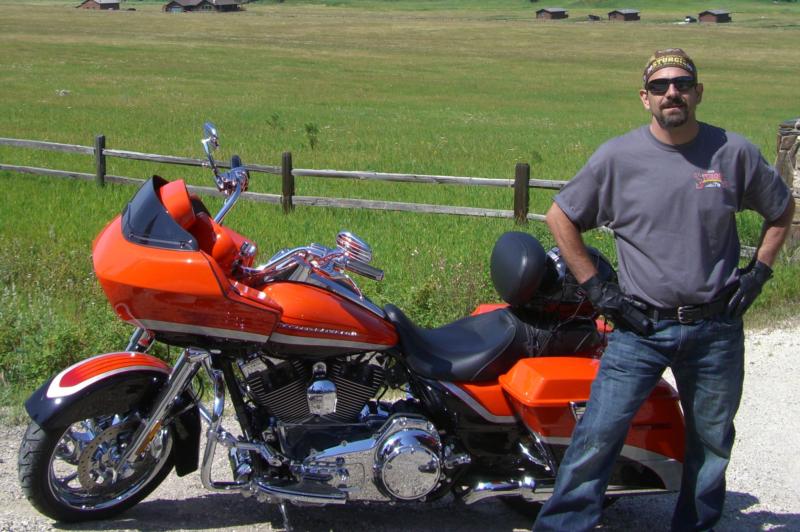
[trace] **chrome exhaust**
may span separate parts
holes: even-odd
[[[512,480],[504,482],[480,482],[461,498],[467,504],[471,504],[489,498],[497,497],[518,496],[531,501],[536,500],[535,492],[537,485],[536,480],[531,477],[524,477],[519,480]]]

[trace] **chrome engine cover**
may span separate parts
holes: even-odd
[[[440,437],[433,424],[423,417],[404,414],[398,414],[389,418],[379,430],[370,438],[342,444],[311,455],[293,472],[302,479],[324,483],[347,493],[348,500],[377,501],[401,500],[406,501],[419,500],[425,497],[438,487],[442,476],[443,448]]]
[[[426,496],[437,487],[441,474],[441,458],[442,446],[437,433],[418,428],[405,428],[393,434],[382,442],[377,452],[374,469],[375,480],[384,491],[396,499],[408,501],[419,499]]]

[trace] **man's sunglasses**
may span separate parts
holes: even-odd
[[[654,79],[648,82],[645,87],[648,92],[657,95],[664,95],[669,89],[670,85],[675,85],[675,88],[680,92],[685,92],[697,85],[695,78],[690,76],[680,76],[682,77]]]

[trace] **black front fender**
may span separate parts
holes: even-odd
[[[85,371],[99,365],[97,360],[111,355],[102,355],[85,360],[65,370],[39,387],[25,402],[25,408],[32,419],[40,426],[49,430],[64,428],[77,421],[89,418],[126,412],[135,409],[146,415],[168,378],[169,366],[154,357],[139,353],[130,355],[130,365],[115,368],[110,371]],[[196,406],[186,408],[193,400],[185,393],[173,408],[175,412],[183,411],[171,424],[174,442],[172,452],[177,475],[182,476],[197,469],[199,454],[200,424],[199,412]],[[151,359],[153,365],[149,367],[140,363]],[[115,353],[117,362],[125,359]]]

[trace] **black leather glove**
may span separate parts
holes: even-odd
[[[628,328],[641,335],[647,335],[652,334],[653,325],[650,319],[641,311],[647,307],[643,304],[622,293],[619,287],[616,283],[602,281],[595,275],[580,285],[586,293],[587,297],[594,307],[610,318],[617,324]]]
[[[773,271],[769,266],[762,262],[756,260],[746,268],[740,271],[739,286],[729,301],[726,312],[729,317],[739,317],[743,315],[755,300],[761,292],[764,285],[772,276]]]

